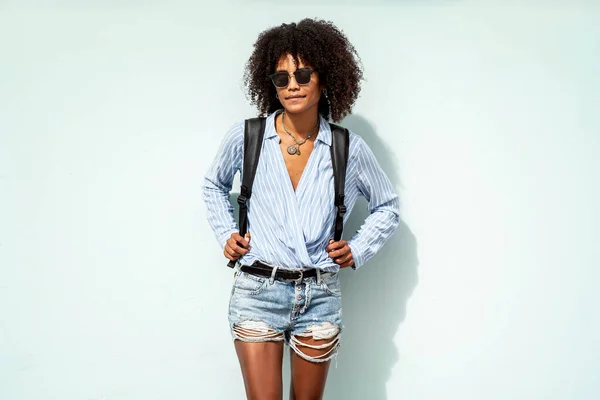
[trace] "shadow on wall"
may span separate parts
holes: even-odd
[[[391,375],[391,370],[399,359],[397,350],[393,340],[401,322],[405,319],[407,302],[417,284],[418,279],[417,270],[418,263],[416,238],[406,224],[401,220],[397,230],[378,254],[358,270],[342,270],[341,277],[343,300],[343,323],[344,327],[342,345],[338,355],[337,369],[334,362],[330,369],[325,398],[333,400],[376,400],[387,399],[386,383]],[[395,155],[389,145],[381,141],[371,124],[365,119],[356,115],[351,115],[344,120],[343,125],[361,136],[373,151],[379,163],[390,179],[395,188],[401,187]],[[362,198],[357,203],[345,227],[344,238],[348,239],[358,230],[369,213],[366,201]]]
[[[378,400],[387,399],[386,384],[391,374],[392,369],[399,359],[397,350],[393,341],[400,324],[405,318],[407,301],[417,284],[417,268],[418,264],[416,239],[407,225],[401,220],[397,230],[380,252],[373,257],[368,263],[356,271],[350,269],[342,270],[340,277],[343,296],[343,340],[336,367],[334,361],[331,366],[324,398],[332,400]],[[370,147],[395,188],[401,187],[395,155],[390,146],[380,140],[371,124],[365,119],[356,115],[351,115],[344,120],[343,125],[361,136]],[[349,239],[360,227],[369,214],[367,202],[361,197],[357,202],[350,217],[344,228],[344,239]],[[290,381],[289,356],[286,351],[283,369],[284,392],[286,396]],[[234,208],[234,214],[237,220],[239,210],[237,202],[238,191],[230,192],[230,201]]]

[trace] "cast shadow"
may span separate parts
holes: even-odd
[[[418,264],[416,239],[407,224],[401,220],[397,230],[378,254],[359,270],[343,269],[340,276],[342,286],[343,328],[342,345],[337,358],[331,365],[324,398],[330,400],[387,400],[386,385],[392,369],[399,359],[394,339],[400,325],[406,315],[407,302],[418,282],[417,269]],[[370,123],[359,115],[351,115],[343,121],[343,125],[361,136],[369,146],[396,189],[402,188],[395,156],[391,147],[381,140]],[[344,239],[349,239],[358,230],[369,213],[366,200],[359,198],[344,229]],[[287,400],[290,379],[289,357],[287,348],[283,365],[284,396]],[[237,202],[238,190],[229,194],[237,222],[239,208]]]
[[[396,232],[379,252],[365,265],[358,270],[342,270],[340,279],[342,284],[343,329],[342,344],[337,361],[332,363],[324,398],[332,400],[378,400],[387,399],[386,385],[391,375],[392,369],[399,359],[394,339],[400,325],[405,318],[407,302],[418,282],[417,268],[418,264],[416,239],[407,224],[401,220]],[[396,189],[401,189],[401,184],[396,159],[391,146],[383,142],[367,120],[357,115],[351,115],[344,120],[343,125],[361,136],[369,146]],[[369,213],[366,201],[362,198],[357,202],[344,230],[344,238],[348,239],[358,230]]]

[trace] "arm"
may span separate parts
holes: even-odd
[[[243,149],[244,131],[243,124],[237,123],[229,129],[222,142],[215,158],[204,178],[203,192],[207,213],[207,219],[221,247],[224,248],[232,233],[239,231],[233,215],[233,208],[229,200],[230,193],[233,181],[235,175],[241,168],[243,157]]]
[[[360,192],[367,200],[370,213],[359,230],[348,242],[354,261],[353,269],[359,268],[377,253],[395,231],[399,223],[399,199],[389,179],[379,165],[374,155],[363,139],[359,138],[357,153],[358,188]]]

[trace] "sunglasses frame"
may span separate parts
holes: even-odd
[[[286,71],[279,71],[269,75],[268,76],[271,80],[273,84],[276,88],[284,88],[288,86],[290,82],[291,76],[294,75],[294,78],[298,84],[299,85],[308,85],[310,82],[312,78],[312,73],[316,71],[315,69],[309,68],[298,68],[292,73],[290,73]],[[288,79],[287,84],[283,86],[278,86],[276,85],[274,80],[276,76],[284,74],[287,73],[288,77],[287,76]],[[309,71],[309,78],[308,82],[304,83],[302,83],[298,82],[296,74],[300,72],[306,72],[304,71]]]

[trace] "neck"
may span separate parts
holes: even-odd
[[[318,108],[313,107],[312,108],[301,113],[293,113],[285,112],[285,125],[286,129],[294,134],[298,138],[306,138],[319,122]]]

